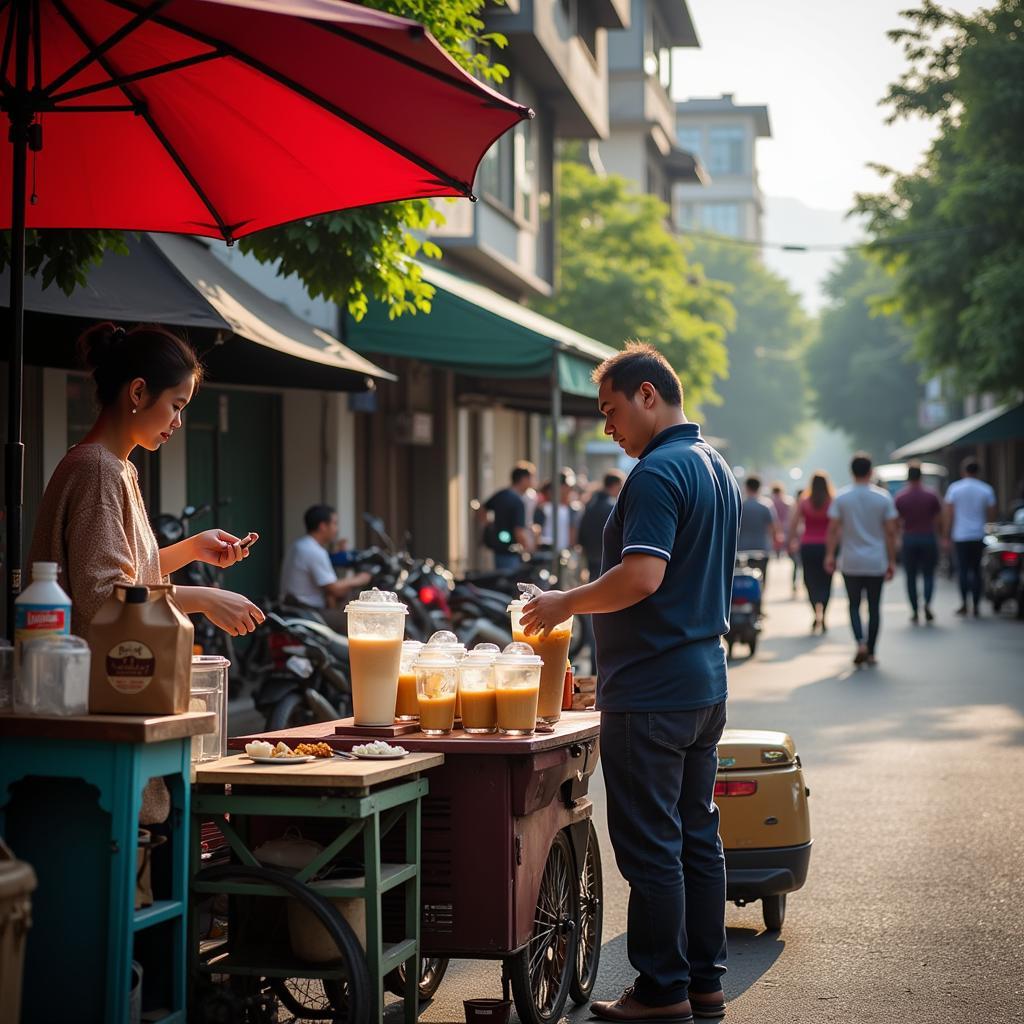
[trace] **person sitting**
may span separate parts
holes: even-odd
[[[345,622],[341,601],[371,582],[372,576],[364,571],[339,580],[327,549],[336,541],[338,533],[337,512],[329,505],[313,505],[303,514],[307,533],[292,544],[284,559],[281,574],[280,593],[282,601],[300,604],[313,609],[335,630],[343,633]]]

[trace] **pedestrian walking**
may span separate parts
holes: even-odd
[[[931,607],[939,552],[938,537],[942,519],[942,505],[938,495],[923,484],[921,465],[913,461],[908,467],[908,484],[896,494],[895,502],[902,529],[902,557],[906,579],[908,596],[912,611],[911,622],[916,625],[919,621],[918,575],[923,581],[924,616],[927,623],[934,622],[934,615]]]
[[[791,554],[788,534],[794,508],[796,502],[785,491],[782,483],[777,481],[771,485],[771,501],[776,513],[778,530],[774,542],[774,552],[777,559]],[[791,580],[792,593],[796,595],[797,585],[796,561],[793,557]]]
[[[825,570],[830,573],[836,569],[836,550],[840,550],[838,565],[843,574],[849,601],[851,627],[857,646],[854,664],[877,665],[876,647],[881,625],[881,595],[884,582],[892,579],[895,569],[897,513],[891,494],[871,483],[872,459],[865,453],[857,453],[850,464],[854,483],[840,490],[828,509],[829,527],[826,542]],[[868,631],[865,639],[861,617],[861,603],[866,596],[868,607]]]
[[[949,486],[944,499],[944,543],[948,547],[951,541],[955,552],[962,605],[955,611],[958,616],[968,615],[968,596],[972,599],[974,617],[980,616],[980,603],[982,591],[982,580],[980,565],[983,552],[986,522],[996,518],[996,496],[992,487],[979,478],[980,466],[975,458],[966,458],[961,465],[961,478]]]
[[[606,524],[626,478],[623,470],[613,469],[604,475],[602,488],[594,492],[584,509],[578,526],[578,541],[583,551],[587,565],[589,581],[595,581],[602,573],[603,535]],[[596,649],[592,619],[589,615],[583,617],[585,641],[590,654],[592,672],[596,669]]]
[[[820,631],[823,635],[827,630],[826,616],[831,594],[833,573],[825,569],[826,547],[829,521],[828,514],[833,498],[833,488],[826,472],[819,470],[813,474],[809,485],[794,506],[790,528],[791,552],[798,552],[803,569],[804,583],[814,616],[811,629],[812,634]]]
[[[679,380],[666,359],[651,346],[632,343],[595,371],[606,434],[639,461],[628,476],[604,530],[603,574],[595,581],[571,591],[542,593],[525,607],[522,620],[530,633],[549,629],[572,614],[593,614],[596,634],[602,762],[608,801],[608,824],[617,864],[629,885],[627,954],[638,976],[617,1000],[592,1003],[593,1014],[612,1021],[689,1021],[692,1013],[715,1018],[726,1012],[721,982],[726,960],[724,861],[713,794],[717,767],[717,747],[726,719],[727,669],[722,637],[727,630],[741,496],[727,464],[684,416]]]
[[[534,524],[539,530],[539,547],[550,550],[555,540],[555,518],[557,514],[558,540],[561,546],[572,548],[577,545],[577,529],[581,514],[579,506],[575,499],[576,477],[574,471],[568,467],[564,467],[559,475],[557,512],[554,502],[555,488],[551,482],[546,482],[542,488],[542,500],[538,502],[534,515]]]
[[[501,571],[512,571],[522,562],[522,553],[532,551],[534,547],[534,532],[528,528],[527,507],[527,495],[533,495],[536,469],[531,462],[521,461],[516,464],[512,471],[509,486],[493,494],[479,511],[479,519],[484,525],[483,542],[493,552],[495,568]]]
[[[742,552],[758,553],[758,556],[747,560],[761,569],[764,581],[766,585],[767,565],[777,539],[782,536],[775,508],[771,501],[760,495],[761,479],[755,476],[749,476],[745,482],[745,496],[742,506],[738,542],[738,550]]]

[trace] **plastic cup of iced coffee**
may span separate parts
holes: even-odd
[[[425,646],[421,641],[407,640],[402,645],[395,716],[397,721],[416,721],[419,716],[419,711],[416,687],[415,662]]]
[[[415,670],[420,727],[424,734],[433,736],[450,734],[454,726],[456,697],[458,690],[458,664],[454,657],[441,651],[431,651],[429,646],[422,651],[415,664]]]
[[[473,734],[495,733],[497,726],[494,662],[497,656],[497,648],[493,651],[472,651],[458,665],[462,725],[465,732]]]
[[[539,690],[543,665],[542,659],[534,653],[529,645],[521,642],[513,642],[494,660],[496,719],[499,733],[503,735],[521,736],[533,734],[537,718]]]
[[[354,719],[355,724],[361,726],[389,726],[394,723],[407,607],[400,602],[396,594],[372,588],[346,606]]]
[[[526,642],[543,661],[538,704],[538,720],[547,723],[557,722],[561,716],[565,676],[573,625],[573,616],[556,625],[549,632],[526,635],[521,624],[522,611],[527,602],[518,600],[508,605],[514,642]]]

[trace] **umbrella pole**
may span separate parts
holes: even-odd
[[[10,248],[10,301],[9,305],[11,350],[8,372],[9,407],[7,441],[5,447],[6,556],[6,634],[13,641],[15,612],[14,603],[22,589],[22,524],[24,457],[24,445],[22,441],[24,328],[25,234],[26,174],[29,126],[33,117],[27,101],[30,20],[25,4],[13,4],[10,16],[17,17],[16,70],[15,94],[23,99],[25,106],[10,110],[13,148],[12,181],[12,210]]]

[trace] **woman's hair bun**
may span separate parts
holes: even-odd
[[[119,343],[126,335],[125,329],[108,320],[95,325],[86,330],[79,338],[77,343],[79,359],[85,368],[93,372],[102,367],[109,357],[113,355]]]

